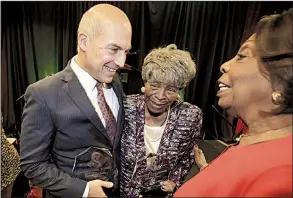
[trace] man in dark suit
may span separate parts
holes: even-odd
[[[131,47],[131,41],[132,31],[130,22],[125,13],[116,7],[106,4],[100,4],[93,7],[84,14],[78,28],[78,54],[70,60],[64,70],[54,75],[34,83],[27,88],[25,95],[25,104],[22,121],[21,145],[20,149],[21,167],[27,177],[32,181],[33,185],[43,187],[46,191],[46,196],[69,197],[96,197],[115,196],[118,190],[120,141],[124,118],[122,99],[122,88],[115,77],[117,69],[124,66],[127,52]]]

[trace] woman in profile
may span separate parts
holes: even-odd
[[[245,122],[248,127],[248,133],[242,136],[238,146],[231,146],[227,150],[208,165],[198,174],[187,182],[175,193],[175,197],[292,197],[292,120],[293,106],[292,47],[292,22],[293,16],[291,9],[280,14],[276,14],[264,17],[258,22],[255,33],[241,46],[236,56],[232,59],[221,66],[220,70],[223,74],[219,80],[218,104],[230,115],[235,117],[239,117]],[[201,154],[197,148],[194,152],[198,154],[197,158],[205,164]]]
[[[179,100],[179,90],[187,86],[190,81],[194,78],[196,71],[195,64],[190,55],[187,51],[177,49],[176,45],[173,44],[166,47],[155,49],[150,52],[144,60],[142,68],[142,78],[145,84],[145,93],[142,95],[130,95],[125,98],[124,106],[125,110],[125,124],[121,142],[121,197],[136,197],[140,196],[165,197],[172,194],[182,183],[186,177],[194,161],[194,155],[192,151],[195,143],[195,139],[199,136],[202,124],[202,111],[196,106]]]

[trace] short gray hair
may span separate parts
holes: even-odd
[[[150,81],[160,82],[180,88],[186,87],[189,83],[195,76],[196,72],[196,65],[191,56],[189,52],[182,50],[176,48],[178,47],[174,44],[171,44],[166,47],[161,47],[154,49],[145,57],[144,62],[142,68],[142,78],[144,82],[152,82]]]

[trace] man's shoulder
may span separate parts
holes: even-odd
[[[44,78],[33,83],[28,86],[31,87],[32,87],[39,90],[45,90],[55,88],[59,88],[61,83],[62,76],[62,72],[64,71],[62,71],[55,74],[52,74]]]
[[[33,95],[37,93],[42,95],[47,98],[52,96],[58,92],[58,90],[62,88],[64,83],[62,83],[62,81],[63,71],[57,73],[46,77],[33,83],[28,86],[25,93],[26,95],[29,94],[29,95],[33,94]]]

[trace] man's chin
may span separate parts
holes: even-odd
[[[108,84],[112,83],[113,79],[112,77],[110,80],[105,80],[105,83]]]
[[[108,84],[112,82],[114,77],[115,76],[111,77],[104,77],[100,79],[102,80],[99,80],[100,82]]]

